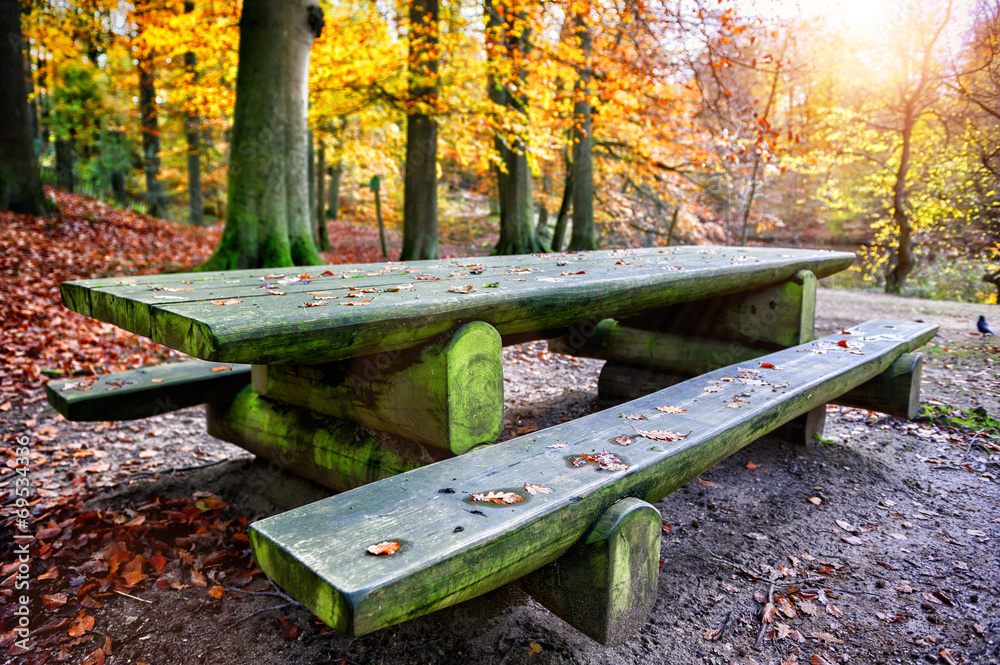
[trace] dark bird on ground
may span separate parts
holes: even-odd
[[[980,314],[977,324],[977,329],[981,334],[984,339],[986,335],[997,336],[986,321],[984,316]]]

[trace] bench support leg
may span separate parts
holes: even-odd
[[[484,322],[471,322],[432,342],[402,352],[390,352],[331,363],[312,365],[253,365],[253,391],[272,400],[305,408],[323,414],[359,423],[367,427],[410,440],[446,449],[457,455],[480,443],[495,441],[503,428],[503,394],[501,338],[494,328]]]
[[[605,511],[585,537],[561,558],[526,577],[524,583],[529,593],[544,606],[578,630],[600,643],[609,646],[620,644],[631,638],[643,625],[656,600],[659,565],[661,517],[657,509],[645,501],[631,497],[620,500]]]

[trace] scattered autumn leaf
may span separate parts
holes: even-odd
[[[688,409],[681,408],[674,406],[657,406],[656,409],[660,411],[665,413],[676,414],[685,413]]]
[[[475,288],[471,285],[458,286],[460,285],[453,286],[448,289],[449,293],[450,292],[465,294],[469,294],[475,292]]]
[[[679,432],[664,430],[655,430],[647,431],[638,429],[634,427],[632,428],[642,437],[654,440],[663,441],[674,441],[686,438],[691,433],[683,434]]]
[[[474,493],[470,494],[470,498],[475,501],[489,502],[499,504],[511,504],[521,502],[524,497],[514,492],[498,492],[491,490],[486,493]]]
[[[233,305],[238,304],[243,302],[243,299],[231,298],[224,300],[215,300],[211,301],[212,305],[222,306]]]
[[[208,595],[212,598],[217,600],[222,598],[225,593],[225,589],[220,585],[216,585],[208,590]]]
[[[747,461],[746,468],[750,470],[754,470],[758,468],[758,465],[757,465],[751,461]]]
[[[359,301],[347,301],[339,303],[340,305],[353,306],[361,306],[370,304],[372,301],[370,298],[369,300]]]
[[[397,541],[384,541],[367,547],[366,550],[369,554],[376,555],[390,555],[395,553],[399,548],[401,544]]]
[[[814,496],[807,499],[812,504],[817,506],[822,504],[822,499],[819,497]]]
[[[628,435],[621,435],[614,440],[617,444],[625,446],[630,445],[634,442]]]
[[[635,415],[620,413],[620,417],[625,419],[634,420],[649,420],[645,415]]]
[[[530,494],[551,494],[555,491],[553,489],[539,484],[524,483],[524,489]]]

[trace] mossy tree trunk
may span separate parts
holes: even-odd
[[[593,51],[591,30],[588,23],[589,3],[576,7],[572,17],[573,28],[579,43],[579,49],[582,62],[578,69],[578,78],[575,86],[572,135],[573,226],[568,250],[596,250],[596,239],[593,209],[594,186],[593,181],[592,125],[590,96],[590,59]]]
[[[0,114],[4,119],[0,124],[0,210],[7,210],[27,214],[41,215],[45,213],[45,200],[36,156],[32,139],[32,130],[24,72],[20,21],[21,3],[11,0],[4,0],[0,5],[0,32],[5,38],[0,41]]]
[[[891,260],[886,275],[885,293],[900,293],[907,277],[914,269],[914,260],[912,250],[912,229],[908,212],[906,208],[906,180],[911,160],[912,133],[916,118],[912,104],[907,104],[904,108],[902,120],[902,144],[899,164],[896,172],[892,198],[893,218],[898,230],[898,236],[895,260]]]
[[[486,0],[488,54],[493,61],[490,66],[489,95],[491,101],[521,116],[524,124],[528,123],[527,101],[523,93],[526,76],[526,61],[529,49],[528,9],[516,0]],[[500,217],[500,236],[493,253],[497,255],[540,253],[549,250],[538,237],[532,214],[531,173],[527,158],[526,145],[521,137],[508,138],[497,135],[494,145],[504,167],[497,170]]]
[[[438,0],[411,0],[409,14],[410,22],[409,67],[409,98],[412,103],[407,119],[407,140],[404,185],[404,221],[401,260],[434,259],[439,258],[437,222],[437,125],[435,117],[438,93]]]
[[[230,162],[226,224],[219,246],[201,270],[215,270],[321,264],[322,260],[313,241],[313,219],[309,214],[308,147],[306,115],[309,57],[312,42],[321,32],[324,22],[316,0],[291,0],[279,3],[262,0],[245,0],[240,25],[239,65]]]

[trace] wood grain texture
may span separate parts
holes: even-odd
[[[437,447],[427,446],[378,433],[352,422],[318,415],[307,409],[279,403],[258,395],[248,386],[227,403],[210,403],[207,410],[208,434],[235,444],[257,456],[275,463],[287,470],[337,491],[345,491],[451,457],[451,452]]]
[[[503,391],[501,339],[495,328],[481,322],[471,322],[431,343],[410,349],[315,365],[253,365],[253,391],[273,400],[308,408],[319,413],[352,420],[368,427],[420,442],[448,449],[457,455],[480,443],[495,441],[503,429]]]
[[[92,383],[86,378],[48,382],[46,392],[49,403],[68,420],[79,421],[130,420],[148,417],[215,400],[229,399],[250,383],[250,365],[212,363],[199,360],[191,360],[102,375]]]
[[[317,266],[281,276],[262,270],[225,273],[158,276],[73,282],[62,285],[64,305],[203,359],[260,364],[310,364],[411,347],[430,340],[462,323],[479,320],[494,326],[504,337],[568,326],[581,321],[623,316],[650,309],[785,282],[804,269],[825,277],[850,265],[854,255],[840,252],[754,248],[679,247],[506,257],[349,266]],[[470,285],[475,289],[472,293],[454,293],[449,288]],[[372,300],[368,305],[346,307],[340,303]],[[224,306],[211,304],[232,299],[243,301]]]
[[[527,574],[563,555],[615,501],[632,496],[653,503],[753,440],[885,371],[900,355],[920,346],[936,334],[936,325],[872,321],[858,327],[855,335],[837,335],[750,362],[768,385],[753,385],[737,381],[741,371],[734,365],[606,411],[418,469],[252,524],[250,534],[257,562],[268,575],[331,626],[349,635],[360,635],[466,600]],[[623,471],[605,471],[590,463],[576,468],[570,462],[576,456],[604,451],[612,451],[630,467]],[[517,491],[524,499],[510,506],[472,501],[471,492]],[[668,430],[688,434],[676,442],[640,438],[631,426],[646,430]],[[401,542],[400,550],[388,558],[368,555],[365,547],[386,540]],[[523,483],[541,484],[554,490],[551,494],[528,494]],[[675,406],[687,410],[679,415],[660,412],[656,406]],[[629,434],[635,442],[627,447],[615,444],[616,437]],[[619,413],[645,416],[647,420],[626,420]],[[739,409],[726,406],[741,399]],[[759,368],[766,361],[777,368]]]

